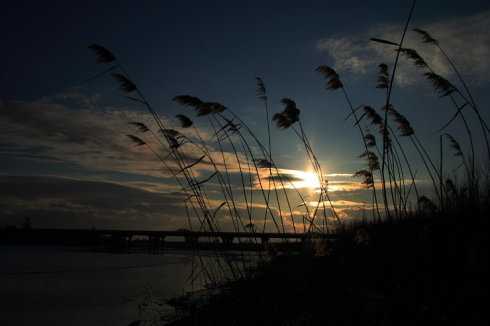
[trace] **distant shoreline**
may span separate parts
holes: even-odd
[[[90,248],[94,251],[111,252],[146,252],[157,253],[170,249],[182,250],[225,251],[250,251],[254,252],[271,250],[278,251],[301,251],[304,245],[297,239],[281,242],[282,239],[273,239],[261,242],[259,238],[271,236],[267,234],[258,234],[253,238],[245,238],[233,237],[233,232],[222,232],[223,236],[214,238],[208,238],[206,242],[198,239],[198,233],[184,230],[172,231],[144,231],[122,230],[74,229],[35,229],[13,228],[0,229],[0,245],[36,245]],[[131,233],[148,233],[148,236],[135,236]],[[158,234],[162,232],[171,234],[166,238]],[[201,235],[201,239],[206,237]]]

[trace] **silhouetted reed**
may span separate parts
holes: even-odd
[[[351,231],[339,215],[329,193],[328,181],[303,125],[300,106],[289,97],[281,98],[282,110],[271,115],[266,87],[262,78],[256,77],[256,97],[264,106],[267,137],[265,145],[241,115],[219,102],[207,101],[191,95],[178,95],[173,98],[174,102],[193,111],[195,119],[178,113],[174,119],[162,119],[145,97],[142,91],[130,77],[127,71],[110,51],[99,45],[93,45],[89,48],[95,52],[98,63],[111,66],[97,76],[110,72],[127,99],[143,105],[153,118],[154,126],[135,121],[129,122],[138,135],[128,134],[129,140],[136,146],[149,149],[175,179],[185,197],[184,203],[189,230],[218,232],[223,230],[223,216],[229,221],[234,231],[258,234],[270,231],[284,234],[290,232],[303,232],[312,238],[318,232],[342,235]],[[358,157],[364,160],[363,166],[352,174],[371,194],[372,225],[389,225],[415,217],[421,218],[442,216],[466,209],[473,211],[486,204],[480,197],[480,183],[477,179],[478,172],[471,124],[465,117],[464,107],[471,107],[477,118],[490,155],[488,143],[488,128],[468,87],[454,64],[441,47],[439,42],[426,31],[415,29],[425,43],[437,47],[445,57],[463,87],[463,91],[449,79],[438,74],[416,50],[404,47],[405,39],[415,6],[414,0],[398,42],[376,38],[370,40],[393,49],[393,65],[379,64],[375,87],[383,94],[383,106],[355,105],[346,89],[347,84],[333,67],[320,65],[316,70],[325,79],[325,90],[341,92],[349,110],[347,119],[353,119],[353,127],[358,130],[363,149]],[[456,111],[439,131],[439,163],[419,138],[415,127],[392,101],[399,61],[402,57],[411,62],[432,85],[439,97],[450,99]],[[318,182],[318,198],[313,206],[290,181],[283,177],[273,157],[272,123],[283,132],[290,129],[301,143]],[[230,259],[224,252],[216,251],[213,256],[217,269],[208,267],[195,247],[199,273],[193,271],[192,280],[201,274],[208,285],[216,285],[223,281],[236,281],[250,278],[253,270],[245,259]],[[459,182],[454,178],[449,178],[445,170],[444,147],[447,143],[455,157],[460,158],[465,171],[465,179]],[[441,132],[459,117],[463,123],[470,143],[469,154],[451,134]],[[422,191],[414,167],[420,159],[426,173],[432,185],[430,190]],[[406,142],[415,149],[419,157],[408,157],[406,150]],[[341,238],[335,246],[340,253],[346,253],[343,243]],[[302,231],[297,222],[300,216],[302,223]],[[204,130],[212,130],[204,137]],[[368,237],[377,235],[367,232]],[[383,196],[378,200],[379,190]]]
[[[341,89],[350,110],[349,116],[352,116],[354,119],[354,125],[357,126],[366,152],[368,152],[369,147],[363,130],[360,124],[360,119],[357,115],[356,110],[353,106],[349,96],[343,85],[337,72],[332,68],[328,66],[324,65],[319,67],[315,70],[323,76],[326,81],[326,90],[334,90]],[[376,191],[376,188],[373,181],[372,185],[373,193],[373,200],[376,208],[377,218],[380,218],[380,214],[379,209]],[[374,170],[370,169],[371,176],[373,175],[373,171]]]

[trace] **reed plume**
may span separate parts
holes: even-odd
[[[149,131],[150,130],[144,123],[138,122],[129,122],[129,124],[134,126],[137,127],[140,132],[144,133]]]
[[[364,158],[367,160],[369,169],[370,171],[379,170],[380,167],[379,162],[378,156],[373,152],[371,151],[366,151],[360,155],[359,158]]]
[[[439,94],[440,97],[444,97],[449,95],[455,92],[456,88],[445,78],[435,73],[435,72],[430,71],[425,73],[424,72],[425,77],[431,82],[434,88]]]
[[[388,89],[389,85],[389,76],[388,67],[386,64],[382,63],[378,65],[379,70],[378,77],[378,82],[376,87],[382,89]]]
[[[141,146],[146,145],[146,142],[144,141],[140,138],[136,136],[129,134],[127,135],[126,135],[132,142],[136,144],[136,146]]]
[[[437,45],[439,44],[437,40],[432,37],[427,31],[420,29],[416,28],[412,30],[414,31],[420,35],[421,35],[424,43],[427,43]]]
[[[192,107],[197,112],[197,116],[205,116],[211,114],[220,113],[227,109],[225,106],[219,103],[215,102],[204,102],[198,98],[193,96],[187,95],[181,95],[173,98],[174,101],[182,105]]]
[[[322,75],[326,81],[326,90],[332,90],[341,89],[342,92],[350,110],[348,117],[352,116],[354,119],[354,126],[357,126],[362,141],[367,153],[369,147],[362,128],[360,124],[362,117],[358,118],[356,111],[363,106],[355,109],[349,96],[337,72],[332,68],[323,64],[322,66],[317,67],[316,71]],[[379,218],[380,216],[379,209],[377,200],[376,189],[373,182],[372,188],[373,190],[373,198],[376,210]],[[370,172],[372,176],[372,169]]]
[[[444,135],[449,139],[450,143],[450,147],[452,148],[454,152],[454,156],[459,157],[463,157],[463,152],[461,147],[458,141],[451,135],[447,133]]]
[[[364,137],[367,147],[376,147],[376,139],[374,135],[370,133],[366,133]]]
[[[255,159],[255,163],[256,163],[258,167],[263,168],[272,168],[273,165],[272,164],[268,159]]]
[[[266,94],[267,94],[264,82],[263,82],[262,78],[258,77],[256,77],[256,81],[257,85],[256,92],[257,98],[263,101],[267,101],[267,99],[268,99]]]
[[[397,43],[387,40],[379,38],[370,38],[370,41],[387,45],[395,46],[399,46],[399,43]]]
[[[339,76],[336,71],[332,68],[328,66],[324,65],[320,66],[315,70],[318,72],[323,76],[326,81],[326,89],[329,90],[336,90],[342,88],[343,88],[343,84],[341,81]]]
[[[368,188],[372,188],[374,185],[374,180],[373,175],[370,171],[363,169],[364,170],[360,170],[354,173],[353,177],[358,178],[363,178],[362,182],[361,183],[365,185]]]
[[[95,52],[96,56],[96,62],[99,63],[111,63],[116,60],[116,59],[112,52],[105,48],[105,47],[95,44],[91,44],[88,48]]]
[[[398,51],[402,53],[404,56],[410,60],[412,60],[415,66],[421,68],[427,68],[428,66],[425,60],[420,56],[416,50],[408,48],[400,48]]]
[[[383,43],[389,45],[398,47],[395,57],[388,88],[386,91],[386,96],[385,107],[390,107],[391,99],[395,77],[397,70],[400,55],[404,42],[405,38],[416,4],[416,0],[413,0],[411,5],[410,10],[403,29],[400,41],[397,43],[376,38],[371,38],[371,40],[379,43]],[[386,156],[389,151],[390,142],[388,120],[388,112],[385,111],[383,122],[383,126],[381,130],[383,135],[383,140],[381,166],[381,178],[383,199],[385,206],[385,212],[387,217],[391,219],[391,215],[388,206],[385,175],[385,166],[387,162]]]
[[[472,136],[467,123],[463,115],[460,111],[466,104],[470,104],[470,106],[478,118],[486,145],[488,157],[488,162],[490,162],[490,142],[488,138],[488,134],[490,130],[485,120],[482,116],[475,100],[467,84],[456,65],[440,44],[439,41],[432,37],[427,31],[419,29],[414,29],[415,32],[422,36],[423,42],[436,46],[441,53],[445,58],[456,75],[466,94],[464,94],[455,87],[447,84],[444,80],[438,81],[433,81],[434,85],[436,82],[441,85],[442,89],[446,88],[447,89],[444,94],[448,92],[451,94],[456,91],[461,97],[465,103],[461,106],[458,105],[455,100],[451,97],[452,102],[457,108],[457,114],[460,114],[467,130],[472,148],[472,166],[475,162]],[[474,175],[475,171],[474,166],[472,168]],[[447,125],[452,121],[450,120],[446,125]]]
[[[180,123],[180,126],[183,128],[188,128],[192,126],[193,125],[193,121],[189,118],[186,116],[182,114],[178,114],[174,117],[176,117]]]
[[[286,129],[292,126],[294,123],[299,121],[300,110],[297,108],[296,103],[292,100],[288,98],[284,98],[280,101],[285,107],[283,111],[279,113],[274,114],[272,120],[276,122],[277,127],[282,129]]]
[[[130,93],[137,90],[136,86],[129,78],[124,75],[120,73],[113,73],[112,75],[114,79],[118,82],[121,90],[126,93]]]
[[[405,137],[409,136],[414,135],[414,130],[411,125],[408,119],[394,108],[391,104],[388,108],[384,108],[384,110],[387,110],[389,115],[391,115],[393,119],[397,124],[397,128],[400,132],[400,136]]]

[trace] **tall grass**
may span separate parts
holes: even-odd
[[[312,211],[301,192],[295,188],[292,181],[282,178],[280,170],[273,159],[270,126],[271,122],[264,81],[257,79],[258,98],[265,106],[268,135],[266,146],[240,116],[220,103],[205,101],[190,95],[180,95],[173,98],[175,102],[194,111],[199,125],[186,114],[178,114],[174,119],[162,118],[145,96],[143,92],[131,78],[127,70],[111,51],[99,45],[89,46],[96,54],[98,63],[109,65],[98,77],[110,72],[127,99],[146,109],[153,119],[152,126],[138,121],[130,121],[137,134],[128,134],[128,139],[136,146],[146,147],[174,177],[184,196],[184,203],[189,229],[196,231],[218,232],[223,230],[223,217],[231,222],[233,231],[254,233],[271,232],[285,233],[298,231],[297,222],[299,217],[302,224],[302,231],[326,232],[330,222],[328,218],[332,213],[336,216],[333,204],[328,210],[323,200],[328,197],[324,175],[303,128],[294,129],[304,144],[306,152],[322,185],[318,203],[323,207],[317,207]],[[218,284],[220,280],[244,278],[249,269],[245,260],[228,259],[226,254],[216,251],[215,256],[216,269],[210,270],[208,265],[197,255],[202,264],[198,268],[208,285]],[[288,121],[288,127],[297,122],[299,114],[299,109],[292,121]],[[289,103],[286,113],[296,104],[291,100],[282,103]],[[265,215],[257,214],[262,206]],[[317,224],[317,218],[320,214],[323,220]],[[206,130],[210,130],[210,135],[202,136]],[[298,217],[298,208],[305,211]],[[238,184],[233,178],[238,175]],[[272,120],[277,120],[277,113]]]
[[[218,102],[204,100],[191,95],[178,95],[172,100],[194,113],[195,119],[184,112],[172,118],[162,118],[130,75],[125,67],[111,51],[99,45],[91,45],[99,64],[108,66],[96,78],[111,73],[126,98],[146,110],[154,120],[151,126],[138,121],[131,122],[136,132],[127,136],[135,145],[147,147],[175,179],[185,197],[184,202],[189,230],[220,232],[223,228],[223,219],[230,221],[234,232],[250,232],[258,235],[264,232],[302,232],[309,235],[334,232],[344,226],[329,193],[328,180],[302,124],[300,106],[291,98],[280,99],[284,110],[272,114],[264,80],[256,78],[257,98],[263,106],[267,138],[262,141],[244,119],[230,108]],[[374,37],[370,40],[394,50],[393,65],[379,63],[376,88],[383,92],[383,105],[379,110],[365,104],[357,106],[347,90],[346,83],[332,67],[323,64],[315,70],[325,79],[327,90],[341,92],[347,106],[348,113],[358,134],[363,150],[359,157],[365,160],[367,166],[353,173],[372,194],[372,219],[378,221],[403,219],[418,213],[428,211],[442,215],[451,210],[455,200],[468,202],[476,208],[480,203],[481,184],[477,176],[487,172],[490,155],[487,124],[473,95],[454,62],[440,43],[426,31],[414,29],[416,34],[422,36],[422,43],[437,47],[446,59],[462,89],[435,71],[415,50],[404,47],[417,1],[413,1],[399,41],[386,40]],[[434,154],[429,151],[406,116],[397,109],[393,100],[399,63],[404,59],[409,60],[432,85],[436,93],[442,98],[448,98],[455,112],[439,131],[439,152]],[[271,127],[274,123],[278,129],[290,130],[303,146],[306,157],[319,181],[318,197],[313,207],[291,180],[281,177],[281,171],[275,161]],[[198,270],[208,284],[217,284],[222,280],[247,278],[250,265],[244,260],[231,259],[222,252],[216,250],[214,254],[215,268],[211,268],[197,255],[200,265]],[[460,159],[466,175],[458,183],[443,169],[448,166],[443,154],[448,150]],[[472,124],[465,110],[468,106],[474,114],[489,156],[480,159],[477,154]],[[461,146],[456,138],[444,130],[458,119],[462,122],[470,145],[468,149]],[[419,184],[425,173],[430,180],[433,188],[423,193]],[[410,157],[407,153],[409,145],[419,157]],[[419,173],[413,168],[421,163],[426,172]],[[484,171],[479,170],[478,161],[484,162]]]

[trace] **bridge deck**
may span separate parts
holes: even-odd
[[[276,250],[301,250],[305,239],[311,236],[322,239],[335,240],[335,235],[303,233],[278,233],[268,232],[264,233],[246,232],[200,232],[184,230],[121,230],[99,229],[2,229],[0,233],[0,244],[41,244],[74,245],[88,246],[120,251],[126,251],[130,249],[143,246],[152,252],[159,252],[164,248],[218,250],[245,250],[262,251],[272,247],[271,240],[276,239],[273,244]],[[181,236],[182,240],[168,239]]]
[[[164,237],[170,236],[181,237],[202,237],[237,238],[258,238],[281,239],[303,239],[309,236],[313,236],[321,238],[334,238],[334,235],[324,234],[298,233],[286,233],[266,232],[262,233],[258,232],[230,232],[226,231],[220,232],[193,231],[183,230],[124,230],[102,229],[35,229],[29,230],[34,233],[52,233],[70,235],[94,234],[101,235],[111,235],[124,237],[135,236]]]

